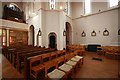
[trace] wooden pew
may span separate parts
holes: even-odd
[[[65,56],[62,56],[58,58],[57,61],[57,68],[62,71],[66,73],[65,76],[67,79],[70,75],[71,77],[73,72],[73,67],[69,65],[65,64]]]
[[[45,78],[45,69],[44,65],[40,64],[42,63],[42,59],[41,55],[33,57],[30,59],[30,79],[33,80],[31,79],[36,79],[41,80]],[[41,72],[41,73],[40,74],[40,72]]]
[[[61,71],[62,70],[57,69],[57,61],[53,60],[55,61],[51,60],[53,61],[50,61],[44,64],[45,68],[45,75],[47,80],[58,78],[58,79],[65,78],[65,72]]]
[[[20,65],[22,60],[24,56],[24,55],[29,54],[30,54],[43,51],[44,50],[48,50],[45,48],[39,48],[41,49],[30,50],[29,52],[29,50],[25,52],[21,53],[23,52],[17,53],[15,53],[14,56],[16,57],[17,69],[19,70]],[[13,61],[15,61],[14,59]]]
[[[41,54],[45,52],[53,51],[55,49],[45,48],[44,49],[36,50],[31,52],[31,50],[29,53],[29,51],[25,53],[17,53],[17,67],[18,71],[20,71],[21,63],[24,62],[24,56],[30,56],[28,57],[35,56]]]
[[[34,67],[32,70],[31,66],[30,68],[28,71],[28,66],[27,68],[28,73],[27,71],[27,73],[28,75],[30,70],[30,74],[31,72],[34,68],[34,70],[35,74],[39,74],[40,71],[40,74],[42,69],[44,73],[44,69],[45,69],[45,73],[46,77],[48,77],[48,73],[50,68],[54,66],[52,65],[56,66],[56,69],[58,69],[64,72],[65,72],[64,78],[67,78],[68,76],[72,76],[73,73],[78,66],[77,67],[77,63],[79,63],[79,61],[75,61],[71,60],[71,59],[76,57],[76,54],[72,53],[70,53],[63,55],[59,57],[53,58],[55,59],[51,59],[48,61],[49,60],[45,61],[41,59],[44,59],[48,57],[50,57],[50,55],[55,55],[53,54],[57,53],[61,51],[57,51],[53,52],[40,55],[35,56],[33,57],[29,57],[27,59],[28,62],[28,59],[29,58],[30,62],[30,63],[27,62],[28,65],[29,63],[31,65],[31,63],[32,65],[31,60],[34,62],[35,61],[39,61],[39,60],[43,62],[35,66]],[[76,64],[74,65],[72,65],[66,62],[71,62],[75,63],[76,62]],[[38,75],[37,75],[33,78],[38,78]],[[29,80],[28,76],[29,77],[30,76],[26,75]],[[55,61],[55,65],[54,63]]]
[[[57,54],[59,51],[49,52],[49,53],[41,54],[33,57],[29,57],[29,58],[27,58],[27,61],[30,60],[33,58],[34,59],[34,58],[39,58],[40,59],[39,56],[41,56],[42,59],[41,61],[42,61],[42,63],[44,63],[44,64],[52,60],[54,60],[57,61],[57,56],[58,54]],[[42,69],[37,67],[39,67],[39,65],[37,66],[36,66],[38,69],[35,69],[38,70],[38,71],[36,71],[36,73],[39,72],[39,69]],[[28,62],[28,64],[33,64],[31,62],[30,63]],[[30,71],[31,71],[31,68],[30,68]],[[65,53],[62,51],[63,53]],[[29,77],[29,75],[27,75]],[[27,69],[28,69],[28,66]],[[27,74],[29,73],[29,72]],[[62,54],[62,53],[61,53]],[[56,60],[55,59],[56,59]],[[28,71],[29,71],[29,70]]]
[[[29,79],[30,76],[30,74],[29,74],[30,72],[29,71],[30,71],[29,64],[30,63],[30,59],[31,57],[36,56],[41,54],[45,54],[46,53],[46,54],[50,52],[56,51],[56,49],[47,49],[48,50],[38,51],[38,52],[33,52],[34,53],[24,54],[20,56],[23,57],[24,59],[23,59],[24,61],[23,61],[24,62],[24,75],[26,79]],[[21,69],[19,68],[19,70]],[[20,64],[20,63],[19,63]],[[20,66],[20,65],[19,65]]]

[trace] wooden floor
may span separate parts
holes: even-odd
[[[23,79],[24,78],[23,75],[18,72],[11,64],[2,54],[2,78],[9,79],[13,79],[14,78],[16,80],[19,78],[19,79]]]
[[[74,75],[74,78],[117,78],[118,76],[118,62],[117,60],[109,59],[104,56],[95,55],[97,54],[92,52],[87,52],[84,57],[84,63],[80,68]],[[4,56],[2,58],[2,76],[5,78],[23,78],[23,75],[22,75],[18,72],[17,71],[13,66],[12,68],[12,65],[8,62]],[[102,61],[94,60],[92,60],[93,57],[97,57],[102,58]]]
[[[84,57],[84,64],[83,65],[75,75],[75,78],[118,78],[118,60],[115,60],[104,57],[106,56],[96,54],[96,53],[91,52],[87,52],[85,56]],[[102,60],[103,61],[96,60],[92,60],[93,57],[101,58]]]

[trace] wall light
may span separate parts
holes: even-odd
[[[60,6],[60,10],[64,9],[62,8],[64,7]]]
[[[41,36],[42,34],[41,30],[40,29],[39,27],[38,36]]]
[[[91,32],[91,36],[96,36],[96,32],[94,30]]]
[[[63,36],[66,36],[66,31],[64,29],[63,34]]]
[[[109,31],[105,28],[104,32],[103,30],[103,35],[106,36],[110,35],[109,34]]]

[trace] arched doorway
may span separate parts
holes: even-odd
[[[34,26],[32,24],[30,27],[30,45],[34,46]]]
[[[49,47],[52,48],[57,48],[56,35],[54,32],[51,32],[49,35]]]
[[[72,33],[71,24],[68,22],[66,22],[66,45],[68,45],[72,43]]]

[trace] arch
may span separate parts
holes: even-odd
[[[34,46],[34,26],[32,24],[30,27],[30,45]]]
[[[57,48],[57,37],[56,33],[52,32],[51,33],[50,32],[48,36],[49,38],[49,48]]]
[[[18,22],[25,22],[24,17],[24,12],[14,3],[10,3],[9,5],[5,4],[7,5],[4,5],[3,12],[3,17],[2,15],[3,19],[5,19],[10,20]]]
[[[17,4],[13,3],[10,3],[9,6],[9,8],[15,11],[21,12],[21,11]]]
[[[68,22],[65,23],[66,27],[66,45],[72,44],[72,31],[71,24]]]

